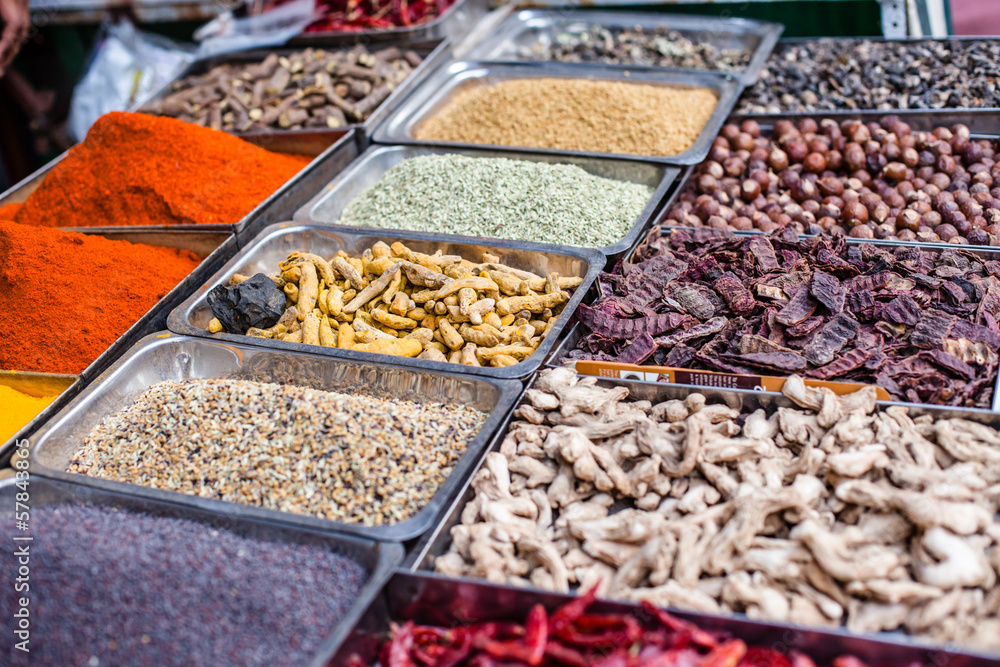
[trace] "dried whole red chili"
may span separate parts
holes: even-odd
[[[596,600],[596,589],[591,589],[548,614],[541,604],[533,605],[523,625],[490,622],[449,628],[416,625],[411,621],[392,625],[391,636],[381,647],[382,667],[514,667],[518,666],[587,667],[817,667],[811,659],[797,651],[787,654],[771,648],[748,646],[742,639],[718,637],[647,603],[643,605],[644,614],[586,614]],[[833,667],[867,667],[865,663],[853,655],[834,659]],[[596,643],[596,637],[619,643]]]
[[[317,18],[304,31],[310,33],[371,31],[414,26],[426,23],[442,15],[454,4],[456,0],[318,0],[316,7]],[[284,3],[285,0],[279,0],[266,5],[266,11]]]

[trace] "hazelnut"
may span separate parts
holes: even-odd
[[[819,138],[815,138],[807,142],[808,150],[812,152],[820,153],[825,155],[830,149],[828,142]]]
[[[785,189],[789,189],[797,183],[799,182],[800,178],[798,171],[786,170],[780,173],[779,178],[779,186]]]
[[[707,226],[714,229],[721,230],[727,230],[729,226],[726,220],[720,216],[716,215],[708,218],[707,221]]]
[[[913,147],[903,148],[901,155],[901,160],[907,167],[914,168],[919,165],[919,154]]]
[[[717,190],[719,184],[717,179],[710,174],[705,173],[699,176],[697,183],[697,188],[699,192],[712,194]]]
[[[843,154],[843,158],[849,171],[856,171],[865,167],[866,157],[863,150],[860,147],[856,146],[846,148]]]
[[[896,238],[903,241],[912,241],[916,240],[916,233],[911,230],[908,229],[899,231],[896,235]]]
[[[923,214],[924,223],[932,227],[936,226],[942,222],[942,218],[941,214],[936,211],[931,210]]]
[[[728,123],[721,128],[720,135],[724,138],[731,144],[736,141],[740,133],[740,129],[736,124]]]
[[[866,160],[866,165],[869,172],[878,173],[884,169],[888,163],[886,157],[880,153],[875,153],[868,156]]]
[[[748,231],[753,229],[753,223],[749,217],[737,216],[730,222],[733,228],[740,231]]]
[[[945,223],[937,226],[934,230],[937,235],[941,240],[946,242],[955,237],[958,236],[958,231],[953,225]]]
[[[883,223],[890,218],[890,208],[883,202],[878,202],[870,211],[870,219],[877,223]]]
[[[710,175],[716,179],[722,179],[725,175],[725,171],[721,163],[716,161],[709,161],[702,164],[701,171],[705,174]]]
[[[905,205],[905,197],[897,191],[893,190],[884,197],[884,201],[891,207],[896,208],[903,208]]]
[[[948,175],[954,174],[956,170],[956,166],[954,158],[949,155],[941,155],[936,162],[936,167],[938,171]]]
[[[768,163],[772,169],[780,172],[786,170],[789,165],[789,157],[787,153],[778,147],[773,147],[768,158]]]
[[[865,224],[859,224],[859,225],[852,227],[848,235],[853,238],[869,239],[873,239],[875,236],[872,226]]]
[[[825,157],[819,152],[808,153],[803,163],[803,166],[806,171],[817,174],[825,170],[827,165]]]
[[[746,200],[752,200],[760,196],[761,190],[761,185],[756,180],[748,179],[742,183],[741,189],[742,193],[742,198]]]
[[[874,232],[875,238],[882,239],[890,239],[894,237],[896,232],[896,229],[894,225],[890,223],[883,223],[885,224],[880,224],[875,227]]]
[[[897,228],[902,230],[903,229],[914,231],[914,232],[918,230],[922,222],[920,214],[911,209],[903,209],[896,218],[895,223]]]
[[[966,238],[971,245],[989,245],[989,237],[986,231],[982,229],[973,229],[968,234]]]
[[[731,157],[731,152],[727,147],[717,146],[712,146],[708,153],[707,159],[720,163]]]
[[[882,153],[890,163],[901,159],[902,153],[902,149],[896,143],[891,143],[883,146]]]
[[[859,202],[850,202],[846,203],[843,209],[842,219],[844,223],[851,227],[855,227],[867,223],[869,218],[869,214],[867,208]]]
[[[955,135],[962,136],[966,138],[971,138],[971,131],[966,125],[962,124],[956,124],[952,126],[950,131]]]
[[[825,177],[820,179],[817,183],[818,188],[820,192],[824,197],[833,196],[838,196],[843,193],[844,189],[842,182],[837,177]]]
[[[815,185],[809,180],[801,179],[790,188],[790,194],[798,203],[818,196],[818,191]]]
[[[760,137],[761,133],[761,129],[758,123],[753,120],[746,120],[741,123],[740,130],[743,132],[748,134],[754,138]]]
[[[900,162],[889,162],[883,170],[883,177],[891,181],[900,181],[905,179],[906,173],[906,165]]]
[[[793,140],[785,145],[785,150],[788,156],[788,159],[793,163],[801,163],[808,156],[808,146],[804,141],[798,140]]]
[[[742,132],[740,132],[737,137],[734,144],[734,148],[741,150],[752,151],[755,146],[753,137],[749,134]]]
[[[745,165],[743,161],[736,157],[730,157],[723,162],[723,167],[726,174],[732,177],[740,176],[744,172]]]
[[[799,131],[804,134],[812,133],[816,133],[819,128],[817,121],[811,118],[804,118],[799,121],[798,126]]]

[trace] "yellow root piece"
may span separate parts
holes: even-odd
[[[427,348],[420,353],[417,358],[445,363],[448,362],[448,357],[443,353],[437,349],[433,348]]]
[[[339,256],[333,259],[332,264],[333,268],[337,270],[344,278],[348,280],[353,288],[359,291],[364,288],[364,283],[361,272],[344,258]]]
[[[327,313],[335,318],[340,317],[343,311],[344,303],[344,291],[335,285],[330,288],[327,297]]]
[[[229,286],[235,286],[240,284],[250,279],[251,276],[236,273],[231,276],[229,280]]]
[[[319,333],[319,344],[326,347],[336,347],[337,343],[337,338],[330,323],[329,317],[323,317],[320,322]]]
[[[384,274],[387,269],[400,260],[389,257],[381,257],[383,258],[373,259],[364,265],[366,275],[373,278]]]
[[[485,298],[477,301],[468,307],[465,313],[473,324],[479,325],[484,323],[484,317],[494,310],[496,301],[492,298]]]
[[[506,367],[515,365],[519,363],[518,359],[508,355],[500,354],[490,358],[490,364],[495,367]]]
[[[251,337],[268,338],[272,338],[273,334],[266,330],[255,327],[251,327],[246,331],[245,335]]]
[[[411,339],[419,341],[425,347],[434,340],[433,330],[426,328],[418,328],[403,337],[406,339]]]
[[[425,349],[433,349],[437,350],[443,354],[447,354],[452,351],[448,348],[442,343],[437,341],[433,341],[425,346]]]
[[[461,350],[453,350],[448,357],[448,362],[458,364],[461,362]]]
[[[355,332],[351,324],[341,323],[338,329],[337,347],[341,349],[350,349],[354,348]]]
[[[328,289],[321,289],[319,297],[317,301],[317,306],[321,312],[325,315],[329,315],[328,303],[329,291]]]
[[[494,331],[485,330],[481,327],[488,327],[492,329],[489,325],[481,325],[474,327],[464,323],[458,331],[464,340],[482,347],[493,347],[499,345],[501,341],[501,335],[499,331],[493,330]]]
[[[475,366],[481,366],[481,365],[476,356],[477,345],[475,343],[469,342],[462,348],[460,362],[462,365]]]
[[[302,343],[310,345],[319,345],[319,335],[320,319],[312,312],[308,313],[303,321],[302,330]]]
[[[310,262],[305,262],[299,267],[301,271],[302,275],[299,285],[299,290],[297,304],[300,319],[304,320],[306,314],[311,313],[315,306],[319,296],[319,280],[316,266]]]
[[[434,299],[441,299],[455,293],[464,288],[470,288],[474,290],[485,290],[499,291],[497,284],[488,278],[479,277],[470,275],[459,280],[455,280],[441,288],[435,295]]]
[[[419,341],[406,339],[395,339],[389,340],[384,339],[369,343],[364,343],[356,345],[353,349],[363,352],[368,352],[376,354],[386,354],[395,356],[416,357],[423,351],[423,347]]]
[[[297,285],[292,283],[288,283],[284,286],[283,290],[287,297],[294,303],[298,303],[299,290]]]
[[[395,334],[389,334],[373,326],[364,320],[359,318],[353,322],[353,329],[359,334],[359,339],[361,334],[368,333],[373,335],[368,337],[370,343],[370,339],[391,339],[396,338]]]
[[[389,245],[381,241],[377,241],[372,247],[372,253],[375,258],[389,257],[392,253]]]
[[[329,262],[317,255],[309,253],[299,252],[292,252],[285,261],[278,266],[283,271],[308,263],[312,263],[318,273],[319,278],[329,286],[333,284],[335,279],[333,270]]]
[[[282,270],[281,278],[288,283],[298,283],[301,279],[301,271],[298,265],[286,270]]]
[[[420,321],[424,319],[429,313],[424,309],[420,307],[416,307],[406,313],[405,312],[405,316],[415,320]],[[390,312],[392,312],[392,308],[389,308]]]
[[[540,313],[546,309],[555,307],[568,301],[570,296],[567,292],[562,291],[551,294],[544,294],[531,296],[511,297],[500,300],[497,304],[497,313],[502,316],[526,310],[533,313]]]
[[[534,348],[529,346],[507,345],[499,345],[488,349],[480,349],[476,351],[480,359],[490,359],[498,355],[507,355],[519,360],[522,360],[534,353]]]
[[[289,333],[284,335],[283,340],[289,342],[297,343],[301,343],[303,339],[303,333],[301,329],[297,331]]]
[[[344,307],[343,312],[348,313],[355,312],[377,296],[385,289],[393,278],[399,271],[401,266],[401,262],[396,262],[391,266],[380,276],[363,289]]]
[[[435,289],[424,289],[426,290],[415,291],[410,296],[413,301],[417,304],[426,304],[434,301],[434,295],[437,290]],[[433,305],[429,306],[433,308]]]
[[[224,328],[220,321],[216,318],[211,318],[213,319],[209,322],[207,330],[211,333],[219,333],[224,331]]]
[[[395,300],[395,297],[400,293],[400,289],[404,279],[401,271],[397,271],[391,280],[386,290],[382,293],[381,298],[382,302],[388,305],[392,304]],[[405,304],[409,305],[409,299],[405,294],[401,294],[406,298]],[[405,315],[405,311],[401,314]]]
[[[420,321],[420,326],[426,328],[433,330],[437,329],[437,317],[433,314],[428,314]]]
[[[469,315],[468,309],[477,301],[477,294],[475,290],[469,287],[464,287],[459,290],[458,295],[458,304],[462,313],[467,316]]]
[[[518,320],[513,324],[514,330],[511,337],[513,343],[521,345],[527,345],[536,332],[535,327],[530,324],[527,320]]]
[[[383,310],[376,309],[371,312],[373,319],[387,327],[394,329],[413,329],[417,327],[419,323],[409,318],[395,315]]]
[[[442,335],[443,341],[450,349],[457,350],[464,346],[466,341],[463,337],[448,320],[441,320],[438,324],[438,329]]]
[[[501,271],[485,271],[488,277],[497,284],[501,292],[509,296],[521,295],[521,286],[524,281],[509,273]]]

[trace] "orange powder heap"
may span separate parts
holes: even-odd
[[[190,251],[107,240],[102,237],[27,226],[0,220],[0,326],[0,370],[11,370],[79,374],[133,324],[197,266],[200,260]]]
[[[28,226],[71,227],[236,223],[310,162],[311,158],[270,152],[229,134],[174,119],[137,113],[113,112],[102,116],[91,128],[84,142],[71,149],[64,159],[58,163],[16,213],[15,221]]]

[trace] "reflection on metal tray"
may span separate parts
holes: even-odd
[[[674,29],[695,43],[708,43],[720,49],[737,49],[752,56],[744,69],[731,72],[716,70],[701,70],[686,68],[656,68],[696,72],[708,71],[723,75],[732,75],[750,86],[754,83],[784,29],[783,24],[733,18],[725,19],[717,17],[659,13],[596,11],[574,12],[550,9],[542,10],[520,10],[502,22],[491,36],[472,48],[464,57],[469,60],[509,62],[544,62],[521,56],[522,50],[529,50],[537,44],[552,45],[562,33],[584,33],[598,26],[614,31],[639,28],[649,31],[656,29]],[[627,69],[637,66],[619,65],[597,61],[571,64],[581,67],[590,67],[595,64],[606,64]]]
[[[614,261],[616,256],[633,246],[659,208],[660,204],[679,174],[679,169],[660,164],[602,158],[542,155],[535,153],[481,149],[454,149],[419,146],[373,146],[300,209],[295,214],[295,222],[337,224],[345,208],[365,190],[373,185],[391,168],[407,159],[427,155],[458,154],[479,158],[504,158],[554,164],[573,164],[596,176],[644,185],[653,189],[654,193],[624,238],[600,249]]]
[[[558,63],[530,64],[496,64],[461,61],[439,69],[426,79],[423,85],[398,107],[385,123],[376,128],[373,139],[376,143],[448,146],[466,148],[517,149],[526,152],[563,155],[579,155],[659,162],[678,165],[695,164],[702,161],[743,88],[743,84],[710,72],[694,73],[643,68],[626,69],[595,65],[586,69]],[[458,90],[470,86],[490,85],[510,80],[551,77],[564,78],[580,78],[680,88],[703,87],[713,90],[718,97],[716,107],[695,143],[687,151],[671,156],[645,156],[585,151],[576,151],[419,140],[413,136],[413,131],[429,118],[440,112]]]
[[[447,627],[462,624],[496,621],[523,622],[533,605],[542,604],[550,612],[573,599],[571,595],[493,584],[465,579],[453,579],[431,574],[399,571],[385,587],[385,601],[374,604],[355,626],[349,636],[333,655],[319,655],[315,664],[328,664],[332,667],[346,667],[356,664],[375,664],[376,651],[387,635],[390,621],[401,623],[407,620]],[[946,665],[950,667],[986,667],[996,665],[996,658],[982,654],[947,650],[900,636],[853,635],[840,629],[808,629],[785,624],[751,620],[742,615],[727,617],[702,613],[670,610],[672,614],[696,624],[701,628],[743,640],[749,644],[805,653],[821,665],[829,664],[838,656],[853,655],[870,665]],[[589,612],[600,614],[633,614],[640,618],[646,617],[638,605],[598,600]]]
[[[379,124],[432,72],[451,59],[451,41],[445,40],[389,41],[371,45],[370,49],[374,51],[395,46],[403,50],[413,50],[423,58],[421,64],[405,79],[393,91],[371,114],[365,121],[336,128],[339,133],[354,129],[368,133]],[[258,49],[220,54],[197,60],[191,63],[180,72],[177,77],[162,87],[140,106],[136,110],[166,97],[173,92],[173,86],[185,78],[205,74],[217,65],[242,63],[251,64],[262,62],[270,53],[285,56],[301,51],[303,48],[282,48],[278,49]],[[252,141],[272,151],[314,154],[310,151],[280,150],[265,144],[258,143],[257,139],[301,135],[307,137],[317,132],[323,132],[325,128],[316,129],[288,130],[274,128],[269,131],[245,132],[231,131],[233,135]],[[333,47],[327,42],[326,50],[348,49],[350,45]],[[317,45],[313,48],[324,48]]]
[[[195,508],[209,512],[293,525],[303,529],[349,533],[386,541],[404,541],[418,537],[433,525],[483,451],[496,428],[512,406],[521,389],[520,383],[395,367],[374,363],[337,359],[235,343],[176,336],[165,332],[145,337],[38,432],[31,450],[31,474]],[[439,402],[466,405],[488,412],[489,417],[453,470],[427,505],[410,519],[394,525],[370,527],[221,501],[65,472],[74,453],[79,449],[86,436],[105,418],[130,406],[153,384],[168,380],[179,381],[198,378],[227,378],[300,385],[319,389],[424,402]]]
[[[190,231],[241,234],[259,218],[289,208],[293,211],[307,199],[298,187],[301,182],[308,179],[314,171],[321,171],[325,182],[331,177],[331,166],[342,168],[356,156],[358,137],[354,130],[324,130],[320,129],[293,133],[265,133],[249,134],[240,138],[272,152],[283,152],[316,157],[313,161],[260,203],[241,220],[231,223],[117,226],[101,226],[78,228],[61,228],[67,230],[93,234],[117,233],[123,230],[134,232]],[[69,152],[68,150],[0,195],[0,206],[24,202],[38,187],[47,175]],[[284,219],[290,216],[290,212],[277,218]]]
[[[372,44],[377,46],[386,41],[399,40],[411,41],[449,38],[453,39],[460,38],[481,18],[489,11],[490,0],[457,0],[444,13],[428,22],[413,26],[374,30],[356,31],[303,33],[290,40],[285,46],[294,47],[306,46],[323,47],[350,45],[356,43]]]
[[[31,510],[48,506],[74,504],[85,504],[119,509],[159,517],[193,521],[246,538],[275,543],[309,546],[348,557],[369,571],[368,579],[346,611],[340,622],[330,629],[319,651],[329,651],[329,647],[340,645],[364,615],[382,607],[382,589],[403,557],[403,549],[400,545],[341,535],[329,535],[307,530],[288,528],[255,518],[229,513],[223,514],[148,498],[139,498],[108,489],[96,489],[69,482],[34,478],[31,482]],[[0,516],[7,525],[12,525],[16,494],[19,490],[13,478],[0,482],[0,497],[4,501]],[[296,628],[289,628],[290,637]]]
[[[295,350],[323,356],[377,363],[391,363],[402,366],[453,373],[510,379],[524,378],[539,367],[605,263],[604,255],[597,251],[517,242],[493,241],[450,235],[433,235],[402,231],[362,229],[289,223],[270,227],[219,270],[169,316],[167,326],[174,333],[208,338],[279,350]],[[512,267],[545,275],[555,272],[562,276],[583,277],[583,283],[576,289],[547,337],[530,357],[518,364],[504,368],[468,366],[414,358],[398,357],[225,333],[210,334],[206,329],[213,316],[207,302],[207,293],[218,285],[227,284],[234,272],[248,275],[273,273],[292,251],[306,251],[330,258],[342,249],[357,256],[378,241],[392,243],[400,240],[413,250],[430,254],[438,250],[476,261],[487,251]]]
[[[41,373],[0,370],[0,386],[5,386],[26,395],[38,398],[56,397],[53,401],[5,442],[0,441],[0,468],[15,447],[16,442],[26,438],[38,427],[65,405],[79,390],[82,385],[78,376],[49,373]]]

